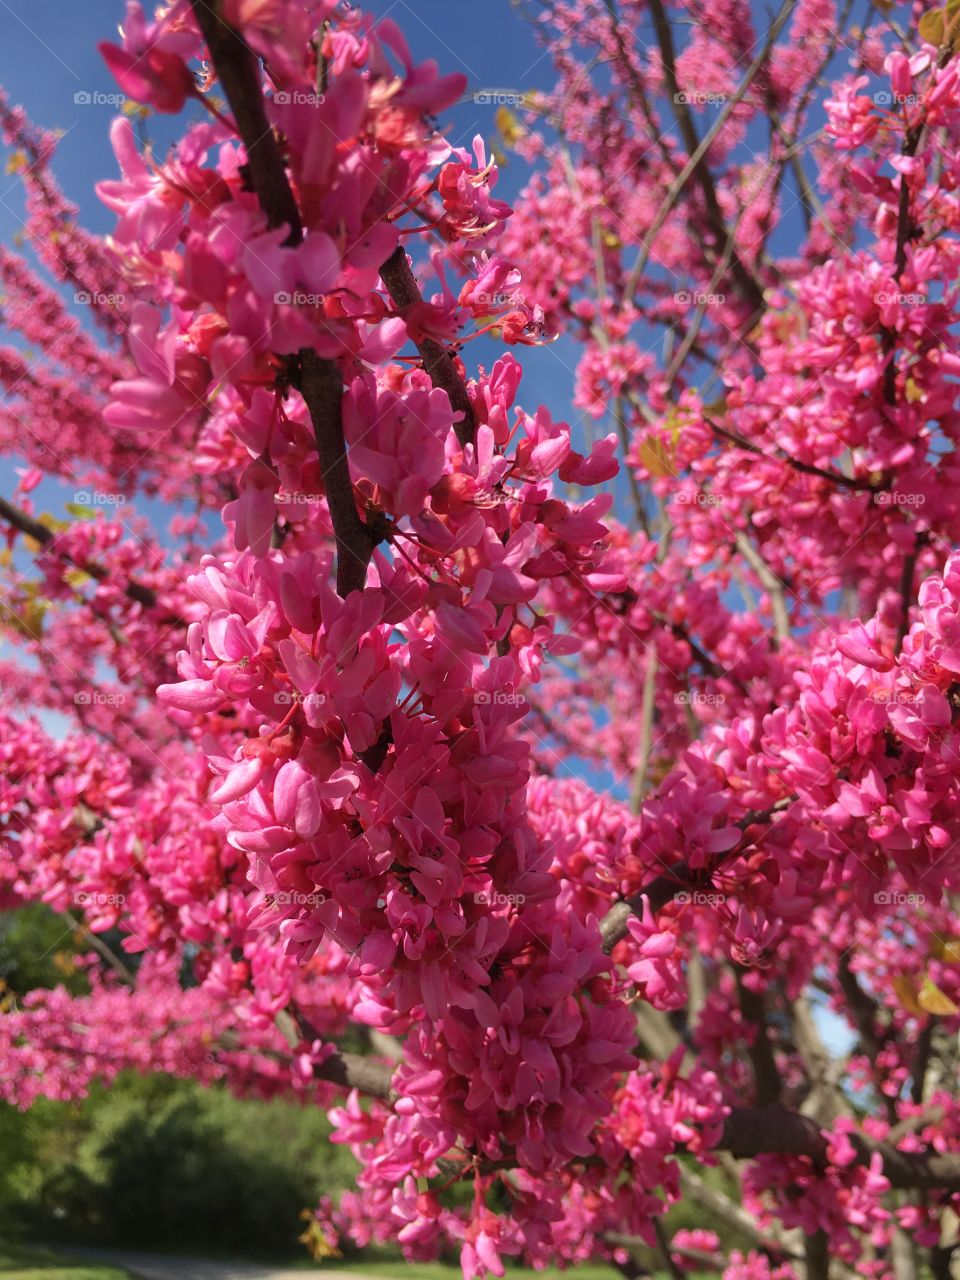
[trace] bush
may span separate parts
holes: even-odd
[[[6,1177],[0,1173],[0,1219],[19,1221],[29,1235],[78,1243],[269,1256],[298,1251],[299,1210],[315,1203],[319,1195],[352,1185],[356,1166],[347,1152],[328,1145],[329,1126],[322,1111],[281,1101],[239,1101],[222,1091],[164,1077],[125,1077],[80,1105],[42,1102],[24,1117],[10,1110],[0,1111],[0,1142],[4,1142]]]

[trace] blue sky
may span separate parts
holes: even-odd
[[[116,172],[107,132],[116,108],[95,98],[117,92],[95,47],[100,40],[113,39],[124,8],[121,0],[0,0],[0,79],[14,103],[21,103],[39,125],[64,132],[54,169],[65,192],[79,207],[81,222],[94,231],[109,231],[114,218],[96,199],[94,184]],[[444,72],[461,71],[468,77],[471,92],[486,88],[549,89],[555,82],[550,58],[517,6],[506,0],[368,0],[364,7],[379,16],[390,15],[403,30],[417,59],[434,58]],[[514,351],[526,369],[521,399],[528,408],[545,402],[557,417],[574,422],[578,416],[571,406],[575,347],[566,339],[552,346]],[[448,114],[450,141],[468,147],[474,134],[494,136],[494,107],[468,101]],[[17,177],[3,175],[0,167],[0,241],[11,243],[21,226],[22,198]],[[502,173],[500,194],[513,199],[528,173],[516,157]],[[73,495],[47,481],[35,495],[41,506],[55,507]],[[157,142],[176,136],[176,122],[153,117],[149,123],[149,133]],[[8,496],[14,487],[11,458],[0,458],[0,492]],[[843,1048],[838,1019],[821,1015],[823,1030],[835,1048]],[[495,347],[486,342],[467,350],[468,366],[478,358],[490,361]],[[797,240],[797,225],[783,227],[784,234]],[[77,101],[77,95],[88,95],[93,101]]]
[[[114,39],[125,9],[122,0],[82,0],[76,5],[63,0],[0,0],[0,80],[13,102],[21,103],[39,125],[64,132],[55,161],[56,175],[67,195],[79,205],[82,224],[104,233],[112,227],[113,215],[101,206],[93,189],[98,180],[115,175],[116,168],[107,133],[116,108],[95,98],[118,92],[97,51],[98,41]],[[555,82],[550,57],[536,38],[533,26],[509,0],[416,0],[374,0],[363,7],[379,16],[389,16],[400,25],[417,59],[435,58],[443,72],[460,71],[468,77],[470,90],[501,87],[547,89]],[[517,353],[528,370],[524,388],[526,402],[548,401],[560,417],[569,414],[572,385],[572,349],[549,348]],[[494,106],[468,102],[447,114],[451,142],[469,147],[474,135],[494,136]],[[21,227],[22,199],[17,178],[0,174],[0,238],[7,244]],[[501,176],[501,189],[509,200],[521,187],[528,170],[514,157]],[[175,135],[176,122],[154,116],[149,120],[150,137],[164,141]],[[95,100],[87,104],[74,101],[78,94],[88,94]],[[0,483],[6,480],[7,463],[0,460]]]

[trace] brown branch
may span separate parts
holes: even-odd
[[[782,643],[789,638],[791,630],[790,612],[785,595],[786,585],[770,567],[744,531],[738,530],[733,537],[735,545],[757,576],[769,596],[777,642]]]
[[[674,1259],[664,1225],[661,1217],[654,1217],[652,1221],[660,1254],[672,1280],[684,1280],[684,1272]]]
[[[876,491],[881,487],[866,478],[852,478],[833,470],[802,462],[780,450],[774,455],[766,454],[759,446],[738,434],[720,426],[706,415],[702,413],[701,418],[717,436],[727,440],[743,450],[758,456],[767,461],[780,462],[799,472],[824,479],[838,486],[855,490]]]
[[[634,894],[614,904],[601,920],[599,927],[604,949],[607,953],[627,934],[627,923],[633,914],[642,914],[643,898],[647,898],[651,911],[658,911],[674,898],[678,891],[704,883],[703,873],[692,871],[686,862],[679,862]],[[785,797],[762,813],[750,812],[735,824],[747,838],[753,825],[768,824],[775,815],[795,802],[793,797]],[[742,841],[726,855],[725,860],[731,860],[743,850],[746,841]]]
[[[935,1020],[931,1015],[921,1029],[915,1047],[914,1063],[912,1068],[911,1099],[915,1104],[923,1103],[927,1070],[929,1066],[933,1041]]]
[[[743,1019],[756,1033],[751,1041],[747,1036],[747,1046],[754,1073],[756,1100],[758,1105],[769,1105],[780,1100],[781,1080],[773,1052],[767,1022],[767,1007],[764,995],[751,989],[744,981],[746,971],[740,965],[733,965],[740,1009]]]
[[[67,920],[71,927],[83,933],[85,939],[110,966],[114,970],[125,985],[133,987],[136,981],[136,975],[112,950],[101,937],[93,932],[84,920],[80,920],[68,911],[64,911],[61,916]]]
[[[351,590],[363,590],[367,568],[374,549],[382,537],[382,528],[364,523],[358,512],[351,479],[342,422],[342,380],[335,361],[319,357],[313,350],[303,349],[300,353],[299,388],[311,415],[325,490],[336,542],[337,592],[344,598]]]
[[[653,743],[652,738],[655,710],[656,681],[659,663],[655,647],[647,646],[647,667],[644,680],[641,709],[641,728],[638,758],[631,785],[630,806],[632,813],[637,814],[641,809],[645,792],[647,775]]]
[[[431,337],[423,337],[416,345],[433,385],[445,391],[455,412],[462,414],[461,421],[455,424],[455,432],[462,447],[474,440],[476,426],[472,407],[464,380],[459,373],[453,358],[445,346]],[[411,269],[404,246],[400,244],[382,266],[380,272],[381,278],[402,318],[413,307],[422,302],[422,296]]]
[[[839,984],[858,1031],[863,1050],[872,1060],[876,1060],[887,1039],[887,1033],[877,1031],[877,1020],[880,1008],[876,1000],[863,989],[852,969],[849,956],[845,953],[839,957],[837,973]]]
[[[375,1059],[352,1053],[337,1053],[315,1068],[314,1074],[318,1078],[348,1089],[356,1089],[365,1094],[387,1100],[391,1097],[392,1070],[390,1066]]]
[[[799,1256],[780,1240],[765,1235],[751,1214],[721,1191],[711,1186],[685,1164],[680,1164],[679,1170],[681,1183],[685,1197],[697,1203],[699,1207],[716,1216],[748,1238],[752,1244],[778,1260],[792,1259],[798,1260]]]
[[[650,0],[650,7],[659,46],[667,91],[672,98],[676,120],[703,196],[709,226],[719,251],[727,239],[728,231],[709,166],[706,162],[692,117],[677,80],[673,34],[662,0]],[[731,263],[731,271],[754,315],[764,309],[763,288],[734,250]],[[785,4],[777,21],[782,24],[791,8]]]
[[[807,1157],[820,1170],[828,1164],[828,1137],[812,1119],[778,1106],[749,1108],[733,1108],[726,1120],[723,1135],[716,1149],[729,1151],[739,1160],[763,1154],[779,1154]],[[874,1154],[879,1154],[883,1163],[883,1172],[894,1188],[960,1191],[960,1154],[944,1154],[933,1151],[924,1153],[900,1151],[887,1143],[873,1141],[853,1132],[849,1138],[856,1151],[855,1164],[867,1166]]]
[[[921,549],[925,546],[928,540],[928,534],[919,531],[915,537],[914,548],[904,556],[899,584],[900,606],[900,616],[894,653],[899,654],[910,627],[910,610],[914,594],[913,585],[917,563]]]
[[[809,1159],[816,1168],[822,1170],[828,1165],[828,1136],[813,1119],[780,1106],[733,1107],[725,1122],[722,1137],[715,1150],[730,1152],[736,1159],[750,1159],[762,1154],[792,1155]],[[875,1153],[881,1156],[884,1174],[894,1188],[960,1192],[960,1154],[934,1152],[904,1152],[887,1143],[873,1141],[855,1133],[849,1138],[856,1151],[855,1164],[867,1166]],[[392,1068],[389,1064],[351,1053],[339,1053],[329,1058],[314,1071],[317,1078],[387,1100],[391,1097]],[[500,1160],[497,1167],[510,1167]]]
[[[287,245],[296,245],[302,238],[302,221],[277,140],[267,118],[257,61],[240,33],[228,24],[208,0],[193,0],[193,10],[219,81],[225,93],[248,157],[247,174],[270,227],[288,226]],[[299,388],[310,411],[337,548],[337,589],[341,597],[364,586],[367,568],[374,548],[383,537],[383,523],[365,524],[357,509],[342,426],[342,380],[336,361],[319,357],[312,349],[304,348],[288,363],[291,382]]]
[[[302,224],[299,209],[288,180],[284,163],[275,135],[266,115],[257,60],[244,39],[219,13],[218,0],[192,0],[194,17],[209,51],[210,58],[227,99],[247,155],[247,167],[250,183],[272,228],[285,225],[290,229],[286,244],[297,244],[302,236]]]
[[[804,1242],[805,1268],[806,1280],[829,1280],[830,1264],[830,1256],[827,1235],[822,1228],[810,1234],[805,1235]]]
[[[0,518],[47,548],[55,541],[56,533],[42,523],[0,497]],[[54,546],[51,550],[65,562],[72,565],[98,582],[106,581],[110,575],[106,567],[94,562],[78,561],[65,551]],[[131,580],[124,588],[124,593],[132,600],[148,608],[156,607],[158,601],[156,593],[150,588]]]

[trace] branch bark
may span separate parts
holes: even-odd
[[[704,883],[700,873],[691,871],[686,862],[678,862],[635,894],[614,904],[601,920],[599,927],[604,949],[608,953],[626,934],[628,921],[632,915],[642,913],[644,896],[648,899],[652,911],[661,910],[680,890]],[[735,824],[746,835],[752,826],[769,823],[774,816],[794,802],[794,798],[788,797],[779,801],[768,810],[761,813],[748,813]],[[742,842],[726,856],[732,858],[742,846]]]
[[[749,1108],[733,1108],[728,1116],[718,1150],[728,1150],[738,1159],[751,1158],[761,1154],[782,1154],[808,1157],[818,1169],[827,1166],[828,1137],[812,1119],[778,1106]],[[883,1163],[883,1172],[894,1188],[960,1191],[960,1154],[903,1152],[886,1143],[875,1142],[855,1133],[849,1137],[856,1151],[855,1164],[868,1165],[873,1154],[879,1154]]]
[[[248,178],[271,227],[287,226],[287,246],[297,245],[304,237],[301,217],[275,134],[267,118],[257,61],[240,33],[222,18],[215,2],[192,0],[194,14],[246,151]],[[291,360],[290,379],[301,391],[311,416],[337,548],[336,567],[338,593],[342,596],[364,587],[367,568],[374,548],[382,538],[382,524],[365,524],[358,511],[350,475],[342,423],[343,382],[336,360],[320,357],[312,349],[304,348]]]
[[[335,361],[322,358],[310,349],[300,351],[299,388],[311,415],[325,490],[336,542],[337,592],[343,598],[351,591],[363,589],[367,570],[374,548],[381,539],[377,525],[367,525],[358,514],[350,473],[342,422],[343,383]]]
[[[302,224],[298,206],[287,177],[284,161],[265,110],[257,61],[243,37],[220,14],[217,0],[192,0],[194,17],[206,44],[219,81],[227,99],[247,155],[249,180],[272,229],[285,224],[289,229],[287,245],[298,244],[302,237]]]
[[[0,518],[41,544],[46,548],[55,540],[56,534],[45,525],[0,497]],[[67,563],[72,565],[97,581],[106,581],[109,577],[109,571],[97,562],[78,561],[64,551],[58,551],[54,546],[53,550]],[[132,600],[148,608],[156,607],[158,601],[157,595],[152,589],[134,581],[129,581],[124,588],[124,593]]]
[[[476,426],[473,411],[465,383],[458,371],[453,358],[445,346],[434,339],[426,337],[415,344],[433,384],[446,392],[455,411],[463,415],[461,421],[455,424],[455,432],[462,447],[474,441]],[[422,296],[413,275],[404,246],[401,243],[381,267],[381,278],[402,317],[422,301]]]

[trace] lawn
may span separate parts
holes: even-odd
[[[406,1276],[418,1280],[462,1280],[462,1270],[457,1266],[434,1263],[421,1263],[410,1265],[394,1261],[350,1262],[332,1261],[328,1269],[343,1272],[355,1272],[360,1275],[401,1280]],[[612,1268],[599,1264],[590,1264],[564,1271],[551,1268],[537,1272],[523,1268],[507,1268],[507,1280],[513,1277],[520,1280],[525,1277],[536,1277],[540,1280],[619,1280],[619,1273]]]
[[[76,1262],[42,1249],[24,1249],[6,1244],[0,1244],[0,1276],[5,1280],[129,1280],[128,1274],[124,1271],[109,1267],[93,1265],[85,1262]]]
[[[127,1272],[112,1267],[77,1261],[45,1250],[0,1244],[0,1280],[131,1280]],[[317,1267],[301,1256],[294,1264],[307,1275],[313,1273],[320,1279],[325,1271],[348,1273],[386,1280],[462,1280],[460,1267],[439,1263],[405,1264],[400,1260],[348,1261],[333,1259]],[[619,1272],[602,1264],[589,1264],[566,1271],[551,1268],[540,1272],[508,1266],[507,1280],[583,1280],[619,1280]],[[290,1266],[290,1261],[281,1265]]]

